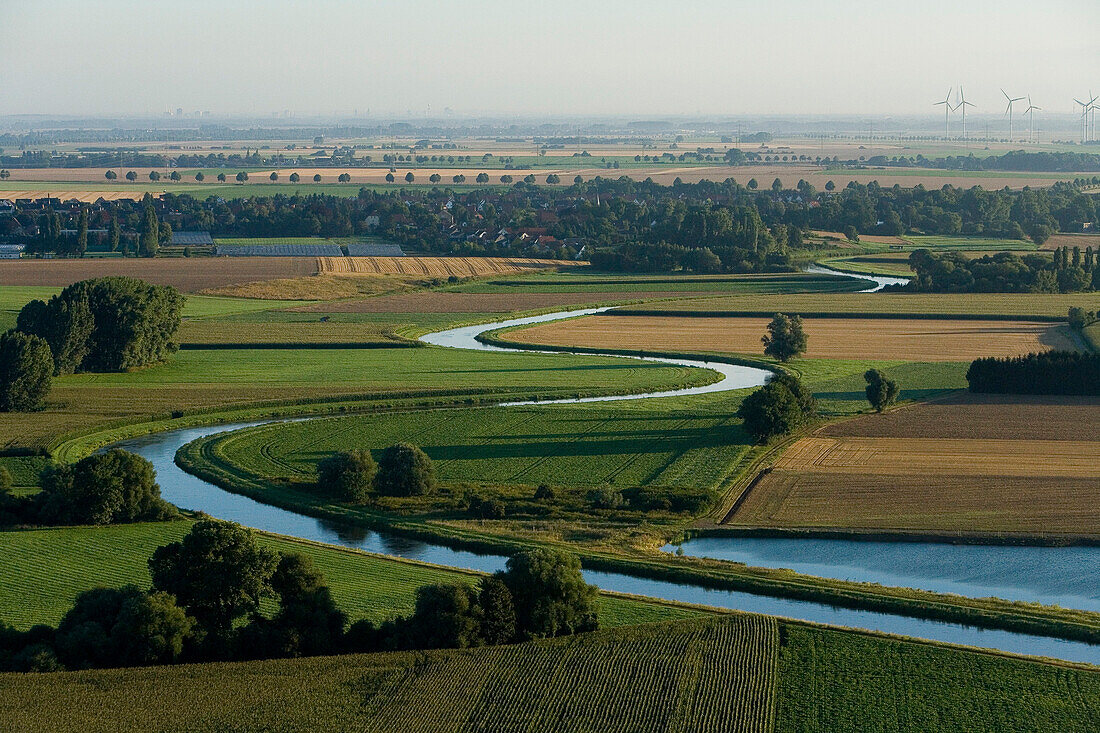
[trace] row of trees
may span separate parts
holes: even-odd
[[[1067,248],[1061,248],[1052,259],[1039,254],[1029,254],[1022,257],[1006,252],[970,259],[958,252],[935,253],[926,249],[916,250],[910,254],[908,262],[915,275],[908,284],[888,287],[889,291],[932,292],[1078,292],[1100,288],[1100,268],[1091,248],[1087,248],[1083,256],[1079,248],[1074,248],[1072,256]]]
[[[236,524],[201,519],[181,541],[159,547],[148,562],[153,587],[99,588],[81,593],[56,628],[37,626],[23,633],[0,623],[0,671],[42,671],[163,664],[191,661],[303,656],[388,649],[465,647],[571,634],[598,628],[597,590],[584,582],[576,557],[544,548],[524,552],[509,559],[504,570],[481,580],[477,587],[444,584],[418,588],[414,613],[408,618],[392,618],[378,625],[366,620],[347,626],[347,617],[336,604],[324,578],[305,554],[275,552],[258,543],[251,531]],[[275,611],[264,616],[260,605],[273,602]]]
[[[1024,356],[1002,358],[988,357],[973,360],[966,375],[971,393],[1001,393],[1098,396],[1100,392],[1100,354],[1069,351],[1048,351]]]
[[[360,449],[337,452],[320,460],[317,467],[319,488],[342,501],[353,503],[365,503],[374,494],[385,496],[413,496],[429,494],[435,491],[437,483],[434,468],[430,458],[419,448],[411,444],[402,442],[384,449],[376,463],[370,450]]]

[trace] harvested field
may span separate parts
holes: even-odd
[[[140,201],[146,193],[145,189],[131,191],[109,190],[59,190],[55,188],[50,190],[41,189],[27,190],[0,190],[0,200],[15,201],[21,199],[29,199],[56,198],[64,201],[75,200],[86,203],[92,203],[100,199],[111,201],[123,200]],[[159,197],[158,193],[153,197]]]
[[[472,277],[518,273],[579,264],[573,261],[518,258],[481,257],[344,257],[338,258],[318,257],[320,272],[335,274],[404,275],[438,277]]]
[[[326,303],[298,307],[291,310],[303,312],[348,313],[499,313],[592,303],[632,300],[642,300],[689,296],[692,294],[659,291],[630,293],[622,292],[540,293],[475,293],[440,291],[418,291],[375,297],[366,299]]]
[[[1100,536],[1100,442],[1096,438],[1100,422],[1100,399],[1048,397],[976,396],[958,394],[938,402],[919,404],[882,415],[863,416],[824,428],[814,436],[797,441],[755,485],[729,523],[756,526],[1054,534]]]
[[[965,361],[984,356],[1011,356],[1052,349],[1075,349],[1065,326],[1022,321],[990,321],[884,318],[807,318],[804,323],[809,339],[805,358],[925,361]],[[752,354],[762,354],[761,336],[766,332],[768,318],[671,317],[597,315],[539,325],[509,332],[507,337],[518,341],[552,345]]]
[[[1056,294],[988,294],[966,293],[955,294],[863,293],[801,293],[777,295],[768,294],[715,296],[663,302],[657,306],[642,306],[623,308],[621,312],[644,308],[648,314],[658,307],[669,314],[696,313],[719,315],[767,314],[776,312],[814,314],[917,315],[1000,316],[1023,319],[1039,316],[1065,318],[1070,307],[1077,306],[1092,310],[1100,309],[1100,292]]]
[[[1067,247],[1071,248],[1078,246],[1083,251],[1090,246],[1095,250],[1100,249],[1100,235],[1096,234],[1084,234],[1058,233],[1049,237],[1039,248],[1043,250],[1053,250],[1063,247]]]
[[[1024,440],[854,437],[806,437],[787,449],[775,464],[776,470],[893,476],[944,474],[959,476],[1022,476],[1100,479],[1100,441]]]
[[[84,279],[115,275],[136,277],[158,284],[171,285],[185,292],[195,292],[242,283],[314,275],[319,271],[317,258],[289,258],[190,258],[146,259],[124,258],[67,260],[43,260],[33,259],[0,261],[0,285],[32,285],[62,287]]]

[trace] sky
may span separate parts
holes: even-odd
[[[1014,96],[1028,94],[1049,112],[1071,112],[1073,97],[1100,90],[1100,6],[1099,0],[832,0],[682,0],[673,3],[648,0],[469,0],[442,2],[427,0],[309,0],[177,0],[173,2],[106,0],[0,0],[0,114],[157,115],[178,108],[224,115],[268,115],[288,110],[296,116],[360,113],[375,116],[591,116],[861,114],[939,114],[930,104],[961,83],[979,113],[1003,112],[1002,86]]]

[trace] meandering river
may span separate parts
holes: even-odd
[[[991,547],[918,543],[886,543],[748,538],[696,538],[682,545],[685,552],[766,567],[786,567],[815,575],[917,587],[972,596],[996,596],[1100,611],[1100,548]],[[505,557],[475,553],[386,533],[339,525],[268,505],[227,491],[183,471],[173,461],[178,448],[203,436],[262,424],[252,423],[175,430],[124,441],[117,445],[152,461],[165,499],[181,507],[270,532],[453,567],[490,572],[503,567]],[[1100,646],[1030,635],[913,618],[900,615],[847,609],[820,603],[779,598],[634,577],[618,573],[585,571],[586,580],[604,589],[667,599],[1027,654],[1100,664]],[[770,373],[765,370],[697,360],[644,357],[650,361],[712,369],[723,375],[719,381],[700,387],[646,394],[562,400],[566,402],[606,401],[708,393],[764,385]],[[442,347],[488,350],[513,350],[481,343],[475,338],[484,331],[603,312],[606,308],[575,310],[437,332],[423,337],[427,343]],[[898,279],[860,276],[875,283],[873,290]],[[832,273],[827,267],[811,270]]]

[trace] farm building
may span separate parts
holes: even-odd
[[[348,255],[354,257],[401,257],[406,255],[398,244],[388,243],[360,243],[347,245]]]
[[[0,259],[19,259],[21,256],[25,246],[21,244],[6,244],[4,245],[0,245]]]
[[[213,240],[209,232],[199,231],[173,231],[172,236],[171,244],[177,246],[190,246],[213,245]]]
[[[339,245],[331,243],[329,244],[245,245],[235,245],[229,246],[219,245],[215,246],[215,254],[219,256],[238,256],[261,257],[283,256],[290,257],[343,257],[343,251]]]

